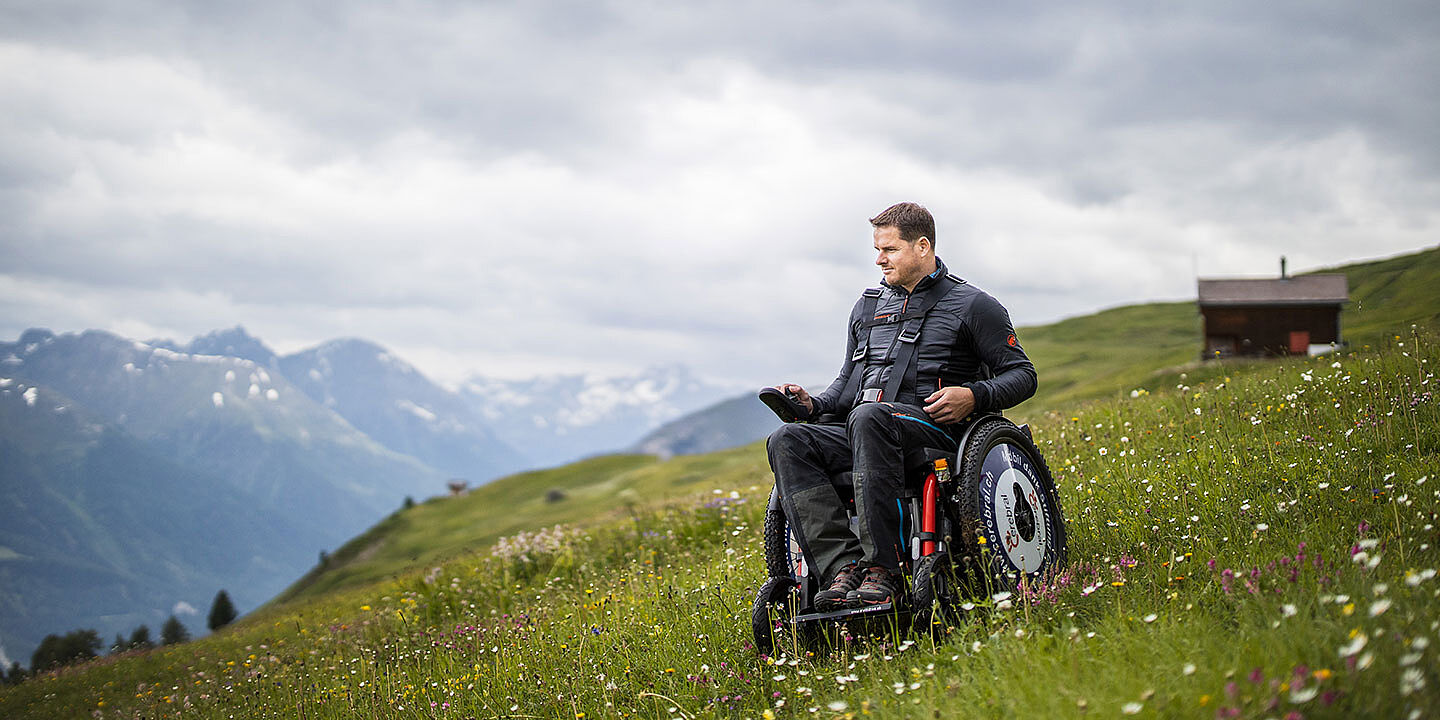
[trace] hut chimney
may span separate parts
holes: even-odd
[[[1286,268],[1286,258],[1282,255],[1280,259],[1280,277],[1283,281],[1288,279]]]

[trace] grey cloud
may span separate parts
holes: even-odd
[[[941,256],[1030,324],[1118,303],[1191,294],[1195,258],[1204,272],[1268,272],[1282,250],[1306,267],[1433,244],[1440,197],[1440,98],[1431,89],[1440,14],[1425,3],[1209,3],[1197,6],[763,3],[612,3],[11,3],[0,5],[0,62],[25,63],[0,92],[0,236],[9,273],[43,292],[0,294],[10,322],[134,327],[147,321],[182,336],[240,322],[279,344],[351,333],[436,355],[437,336],[464,362],[617,366],[678,358],[720,373],[828,375],[837,363],[844,315],[860,288],[875,282],[865,218],[897,199],[920,199],[938,212]],[[68,293],[80,299],[54,312],[39,299]]]

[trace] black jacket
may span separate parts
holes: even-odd
[[[1014,406],[1034,394],[1037,385],[1035,369],[1019,344],[1005,307],[989,295],[961,280],[926,315],[915,352],[916,378],[913,385],[902,384],[897,397],[884,400],[923,406],[923,399],[941,387],[966,386],[974,392],[977,412],[1000,410]],[[885,361],[899,332],[899,324],[877,325],[869,329],[867,356],[859,363],[850,360],[861,340],[863,297],[852,309],[845,359],[839,375],[824,392],[814,397],[816,414],[847,414],[865,388],[883,388],[893,368]],[[902,312],[912,293],[884,282],[876,306],[876,317]],[[916,293],[932,285],[949,272],[937,257],[938,270],[918,283]],[[840,397],[853,372],[863,372],[856,397]]]

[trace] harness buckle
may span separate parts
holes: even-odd
[[[917,327],[909,330],[903,329],[898,336],[898,341],[906,343],[913,343],[917,341],[920,334],[920,328]]]
[[[865,358],[868,348],[868,344],[859,346],[851,356],[851,362],[859,362]]]
[[[880,402],[883,396],[883,389],[879,388],[871,388],[863,390],[860,402],[864,403],[871,402]]]

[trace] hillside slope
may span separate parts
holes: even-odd
[[[1041,393],[1006,414],[1021,420],[1039,421],[1050,409],[1124,395],[1121,390],[1144,387],[1148,391],[1174,386],[1183,372],[1196,377],[1217,377],[1236,369],[1266,370],[1274,361],[1237,360],[1203,364],[1198,360],[1200,321],[1192,301],[1128,306],[1023,331],[1024,341],[1041,374]],[[449,524],[428,514],[412,527],[393,517],[336,553],[328,579],[319,568],[281,596],[288,599],[381,577],[404,567],[404,557],[396,555],[374,560],[377,547],[430,547],[428,552],[415,551],[413,557],[439,557],[439,550],[486,546],[499,536],[530,527],[578,520],[570,505],[548,508],[537,504],[545,487],[571,488],[576,481],[593,483],[595,491],[583,506],[596,517],[635,498],[605,495],[607,490],[629,486],[615,476],[641,460],[597,459],[568,466],[501,479],[461,500],[437,500],[433,512],[457,519]],[[1411,322],[1440,331],[1440,247],[1426,252],[1341,268],[1351,277],[1353,301],[1342,321],[1361,339],[1351,343],[1362,350],[1367,339],[1382,337],[1384,319],[1395,315],[1407,330]],[[668,424],[633,449],[659,456],[707,451],[720,437],[729,447],[765,437],[779,421],[748,393]],[[714,458],[758,457],[760,465],[752,471],[762,486],[771,482],[761,443],[757,443]],[[706,466],[711,456],[698,456],[655,466],[650,471],[694,477],[689,465]],[[417,529],[436,523],[453,529],[443,542]],[[692,486],[683,481],[671,489],[660,483],[651,490],[669,495]],[[372,549],[358,563],[356,559],[366,547]]]
[[[483,551],[416,565],[398,577],[269,608],[219,635],[186,645],[107,660],[0,691],[0,716],[20,718],[90,715],[220,717],[835,717],[1112,717],[1422,717],[1439,703],[1440,491],[1440,406],[1434,393],[1440,348],[1434,335],[1399,333],[1402,337],[1368,351],[1271,363],[1210,363],[1172,388],[1040,419],[1033,430],[1056,475],[1068,521],[1070,565],[1046,583],[988,597],[925,634],[896,634],[880,625],[823,641],[809,652],[790,644],[778,658],[758,658],[750,645],[749,603],[764,573],[759,531],[765,496],[763,459],[756,449],[661,462],[616,457],[614,467],[576,466],[567,474],[503,479],[489,503],[436,502],[430,522],[464,509],[468,522],[506,523],[518,499],[535,526]],[[548,481],[563,478],[593,516],[613,490],[582,495],[589,471],[601,486],[638,473],[646,490],[714,486],[659,506],[639,502],[591,525],[541,531]],[[410,525],[405,537],[424,548],[430,523]],[[693,464],[729,458],[722,472]]]

